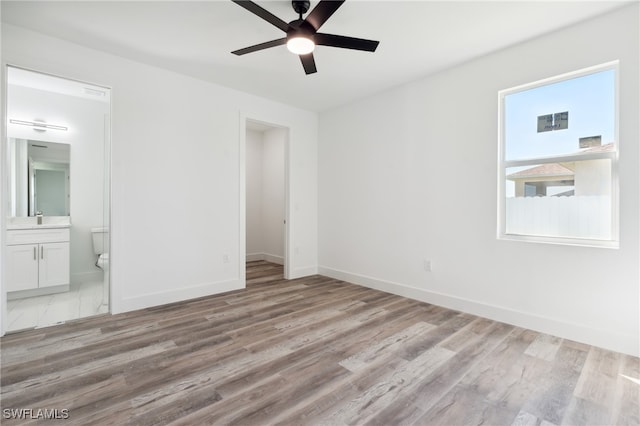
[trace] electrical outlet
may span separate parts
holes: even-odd
[[[229,256],[228,254],[224,254],[223,257],[223,263],[229,263]]]
[[[427,259],[424,259],[423,264],[424,270],[427,272],[431,272],[432,268],[431,260]]]

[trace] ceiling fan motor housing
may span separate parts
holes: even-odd
[[[292,0],[292,6],[295,12],[299,14],[300,15],[305,14],[309,9],[310,5],[310,1],[306,0]]]
[[[301,19],[300,19],[289,22],[289,29],[287,32],[287,40],[295,37],[304,37],[313,40],[313,36],[316,31],[311,24]]]

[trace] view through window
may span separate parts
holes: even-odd
[[[616,92],[617,64],[613,63],[500,92],[501,135],[500,142],[500,177],[499,236],[503,238],[526,239],[561,243],[615,246],[617,239],[617,189]]]

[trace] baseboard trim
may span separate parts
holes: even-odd
[[[382,280],[372,277],[323,266],[318,266],[318,274],[397,295],[444,307],[544,333],[635,356],[640,356],[640,340],[638,336],[633,336],[601,329],[596,329],[573,323],[498,306],[458,297],[416,288],[406,284]]]
[[[255,261],[266,261],[280,265],[284,265],[284,257],[282,256],[265,253],[251,253],[246,255],[246,262]]]
[[[284,265],[284,257],[282,256],[274,255],[266,253],[264,253],[264,260],[273,263],[281,265]]]
[[[260,261],[264,260],[264,253],[250,253],[246,254],[246,261],[249,262],[256,261]]]
[[[208,296],[245,288],[245,284],[239,280],[235,280],[223,281],[211,283],[206,283],[177,289],[151,293],[122,298],[117,305],[117,312],[113,312],[114,314],[163,305],[165,304],[189,300],[204,296]]]
[[[295,279],[309,276],[318,274],[318,267],[316,266],[304,266],[295,268],[291,271],[290,270],[291,274],[288,279]]]

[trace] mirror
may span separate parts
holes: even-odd
[[[10,196],[11,216],[18,217],[35,216],[37,212],[41,212],[45,216],[70,216],[70,144],[11,138],[9,142],[10,174]]]

